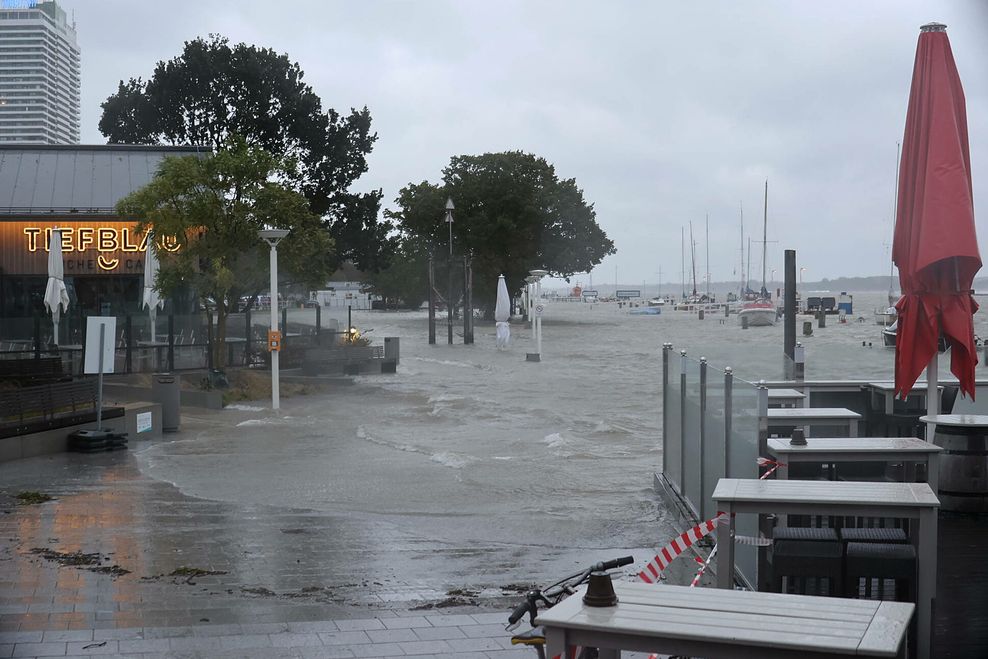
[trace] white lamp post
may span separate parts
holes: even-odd
[[[536,343],[536,353],[526,355],[526,361],[533,361],[537,362],[541,361],[542,318],[541,320],[543,306],[541,302],[541,279],[549,273],[544,270],[532,270],[529,277],[525,280],[529,282],[530,300],[530,318],[532,322],[533,333]]]
[[[448,225],[449,231],[449,255],[447,272],[448,276],[447,300],[448,340],[449,345],[453,345],[453,304],[452,265],[453,250],[452,235],[452,227],[453,219],[452,212],[455,208],[451,198],[448,198],[445,206],[446,216],[445,220]]]
[[[271,322],[268,337],[268,348],[271,354],[272,396],[272,409],[276,410],[280,408],[279,365],[279,355],[282,342],[280,333],[278,329],[278,286],[277,273],[278,269],[277,252],[277,244],[289,234],[289,230],[279,229],[265,229],[259,231],[259,236],[270,245],[270,256]]]

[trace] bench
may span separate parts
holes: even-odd
[[[361,364],[376,360],[382,360],[384,355],[382,346],[352,346],[343,345],[305,350],[302,366],[304,375],[316,375],[324,373],[328,370],[348,372],[360,368]]]
[[[0,437],[8,437],[89,422],[95,419],[98,400],[98,389],[96,378],[86,378],[67,382],[58,382],[19,388],[0,390]],[[112,418],[124,415],[122,408],[103,409],[103,418]]]
[[[0,383],[11,383],[23,386],[64,380],[69,376],[63,372],[61,357],[45,357],[38,359],[0,359]]]

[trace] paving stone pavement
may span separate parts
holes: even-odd
[[[503,624],[513,603],[507,594],[456,593],[422,578],[449,551],[463,552],[375,525],[373,538],[360,520],[304,509],[238,505],[183,496],[173,485],[145,477],[138,467],[132,451],[89,455],[59,454],[0,464],[0,658],[65,656],[186,657],[484,657],[535,657],[534,650],[513,648]],[[52,494],[52,502],[17,506],[13,494],[28,489]],[[375,543],[387,557],[367,551]],[[481,550],[475,560],[485,560]]]

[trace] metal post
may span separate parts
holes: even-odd
[[[680,481],[680,494],[685,500],[686,494],[686,465],[685,434],[684,430],[686,425],[686,385],[687,351],[683,349],[680,353],[681,357],[680,376]]]
[[[106,324],[101,322],[100,325],[99,351],[98,356],[98,390],[97,413],[97,431],[102,431],[102,412],[103,390],[104,357],[105,351],[105,336]]]
[[[40,360],[41,354],[41,347],[40,328],[41,322],[40,317],[36,314],[34,317],[33,329],[34,351],[34,357],[36,360]]]
[[[132,346],[133,342],[132,327],[132,317],[128,313],[125,317],[125,338],[126,342],[125,357],[125,372],[129,374],[132,373]]]
[[[208,311],[206,315],[207,323],[207,370],[211,372],[214,368],[214,358],[213,356],[214,342],[212,316]]]
[[[789,249],[784,252],[785,257],[784,286],[785,284],[784,301],[784,371],[786,380],[792,380],[794,376],[793,368],[796,339],[796,251]]]
[[[757,404],[759,424],[758,441],[758,456],[767,458],[768,416],[768,388],[760,384],[757,390]],[[767,553],[763,548],[759,548],[757,556],[756,579],[759,591],[764,592],[769,591],[771,571],[768,564]],[[762,537],[772,537],[772,519],[767,515],[759,515],[759,532]]]
[[[246,365],[251,363],[252,349],[252,334],[251,311],[249,307],[245,312],[245,333],[244,364]]]
[[[321,304],[316,306],[315,321],[315,326],[316,346],[321,345]]]
[[[286,303],[286,307],[281,310],[281,323],[280,330],[283,335],[287,332],[287,317],[288,309]],[[284,336],[282,338],[282,343],[284,343]]]
[[[474,331],[473,327],[474,323],[472,301],[472,262],[469,255],[463,256],[464,270],[464,312],[463,316],[464,338],[464,344],[474,344]]]
[[[731,477],[731,467],[730,454],[732,430],[733,400],[733,371],[732,367],[726,367],[724,373],[724,408],[725,430],[725,451],[724,462],[725,466],[723,476],[727,478]]]
[[[668,398],[669,366],[670,354],[673,347],[671,343],[665,342],[662,346],[662,448],[662,459],[661,472],[664,476],[666,472],[666,456],[667,452],[666,448],[668,440]]]
[[[168,319],[168,350],[167,354],[168,360],[168,372],[174,372],[175,368],[174,349],[175,344],[174,321],[174,314],[169,312]]]
[[[699,487],[699,500],[697,504],[701,519],[707,519],[706,500],[704,489],[705,482],[703,464],[705,452],[706,413],[707,401],[707,359],[701,355],[700,360],[700,401],[698,469]]]
[[[930,416],[938,415],[940,407],[939,402],[938,370],[939,350],[939,345],[929,363],[927,370],[927,414]],[[926,423],[926,441],[930,443],[934,443],[936,423]]]
[[[436,344],[436,306],[435,291],[434,268],[434,262],[431,254],[428,261],[428,306],[429,326],[428,343],[432,345]]]
[[[453,293],[453,280],[452,276],[453,260],[452,226],[453,220],[452,215],[453,205],[451,199],[448,199],[446,206],[446,221],[448,225],[449,237],[448,245],[449,251],[447,265],[447,291],[448,295],[447,302],[447,318],[448,340],[449,345],[453,345],[453,314],[454,310]]]
[[[270,242],[270,282],[271,286],[270,323],[270,329],[275,330],[278,326],[278,301],[277,242]],[[279,360],[280,350],[271,350],[272,396],[272,408],[276,410],[280,409],[280,385]]]

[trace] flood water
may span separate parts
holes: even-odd
[[[327,394],[284,399],[281,415],[262,408],[265,402],[227,408],[193,433],[155,444],[137,455],[146,474],[173,483],[186,495],[243,504],[306,508],[340,515],[365,524],[367,564],[394,559],[394,548],[383,544],[396,533],[441,553],[443,560],[403,567],[440,589],[455,584],[485,586],[514,580],[541,581],[586,562],[633,553],[641,565],[680,528],[652,490],[652,478],[661,463],[661,346],[666,341],[696,357],[705,356],[713,369],[732,366],[737,377],[750,381],[781,378],[783,326],[742,330],[736,318],[706,317],[664,309],[661,316],[634,316],[615,304],[549,303],[544,320],[542,363],[525,363],[525,352],[534,351],[528,330],[514,322],[510,349],[496,350],[493,324],[477,324],[475,345],[464,346],[457,327],[457,344],[428,346],[425,312],[354,312],[354,321],[379,343],[387,336],[400,336],[401,361],[396,375],[357,377],[357,384]],[[885,294],[855,295],[855,313],[845,325],[828,316],[828,326],[802,337],[802,316],[796,330],[806,349],[806,378],[892,379],[893,351],[884,349],[873,311],[884,303]],[[445,340],[445,324],[436,333]]]

